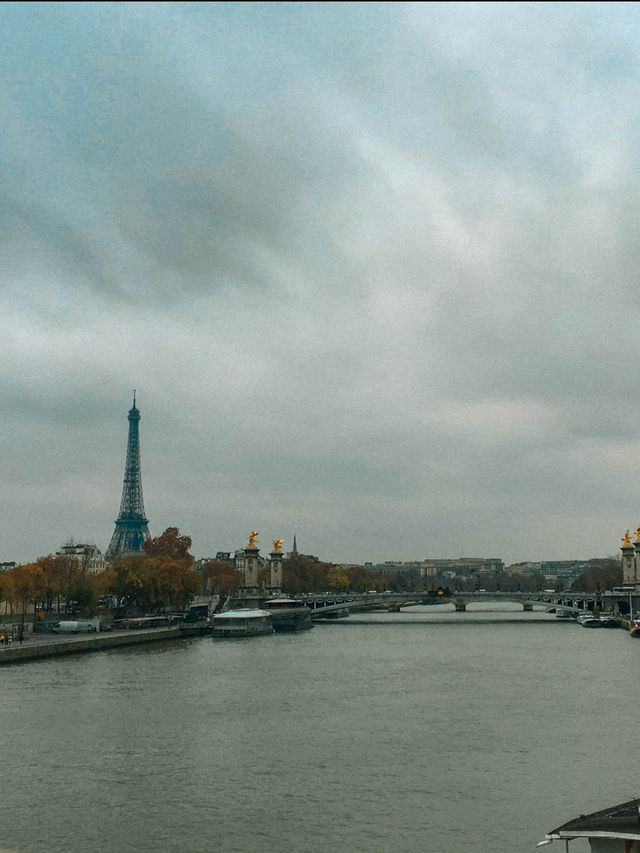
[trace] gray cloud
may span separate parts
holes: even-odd
[[[32,559],[71,535],[107,544],[119,502],[131,390],[139,389],[145,502],[153,534],[174,523],[192,536],[197,555],[237,547],[251,529],[298,539],[301,547],[333,560],[402,559],[477,553],[513,560],[605,555],[615,551],[621,531],[635,525],[638,405],[632,390],[638,358],[636,289],[638,205],[637,10],[630,5],[570,4],[198,4],[8,5],[0,25],[5,126],[2,138],[0,349],[2,355],[3,559]]]

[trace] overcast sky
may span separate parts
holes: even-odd
[[[145,506],[152,536],[173,525],[192,538],[197,557],[245,546],[250,531],[258,529],[263,553],[276,536],[326,560],[353,562],[494,555],[508,562],[612,555],[626,529],[640,525],[640,300],[640,4],[627,3],[265,3],[3,3],[0,8],[1,210],[0,233],[1,475],[0,560],[26,561],[56,550],[71,537],[107,548],[121,500],[130,403],[137,388]]]

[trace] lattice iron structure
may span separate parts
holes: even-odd
[[[133,405],[128,414],[129,428],[124,481],[119,515],[115,522],[115,529],[105,555],[106,560],[109,561],[126,554],[138,553],[142,550],[143,542],[150,538],[148,527],[148,520],[145,515],[141,478],[139,431],[140,412],[137,408],[134,391]]]

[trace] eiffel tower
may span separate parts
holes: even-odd
[[[105,555],[105,560],[110,561],[126,554],[139,553],[145,540],[150,538],[147,519],[144,511],[140,464],[139,431],[140,414],[136,404],[134,390],[133,405],[128,414],[129,428],[124,481],[119,515],[115,522],[115,529]]]

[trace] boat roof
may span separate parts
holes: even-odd
[[[265,610],[260,609],[242,608],[241,609],[226,611],[219,613],[214,616],[214,619],[227,618],[249,618],[267,616],[271,615]]]
[[[640,840],[640,799],[635,799],[586,815],[582,814],[545,835],[547,839],[567,839],[579,837],[622,838],[627,839]]]

